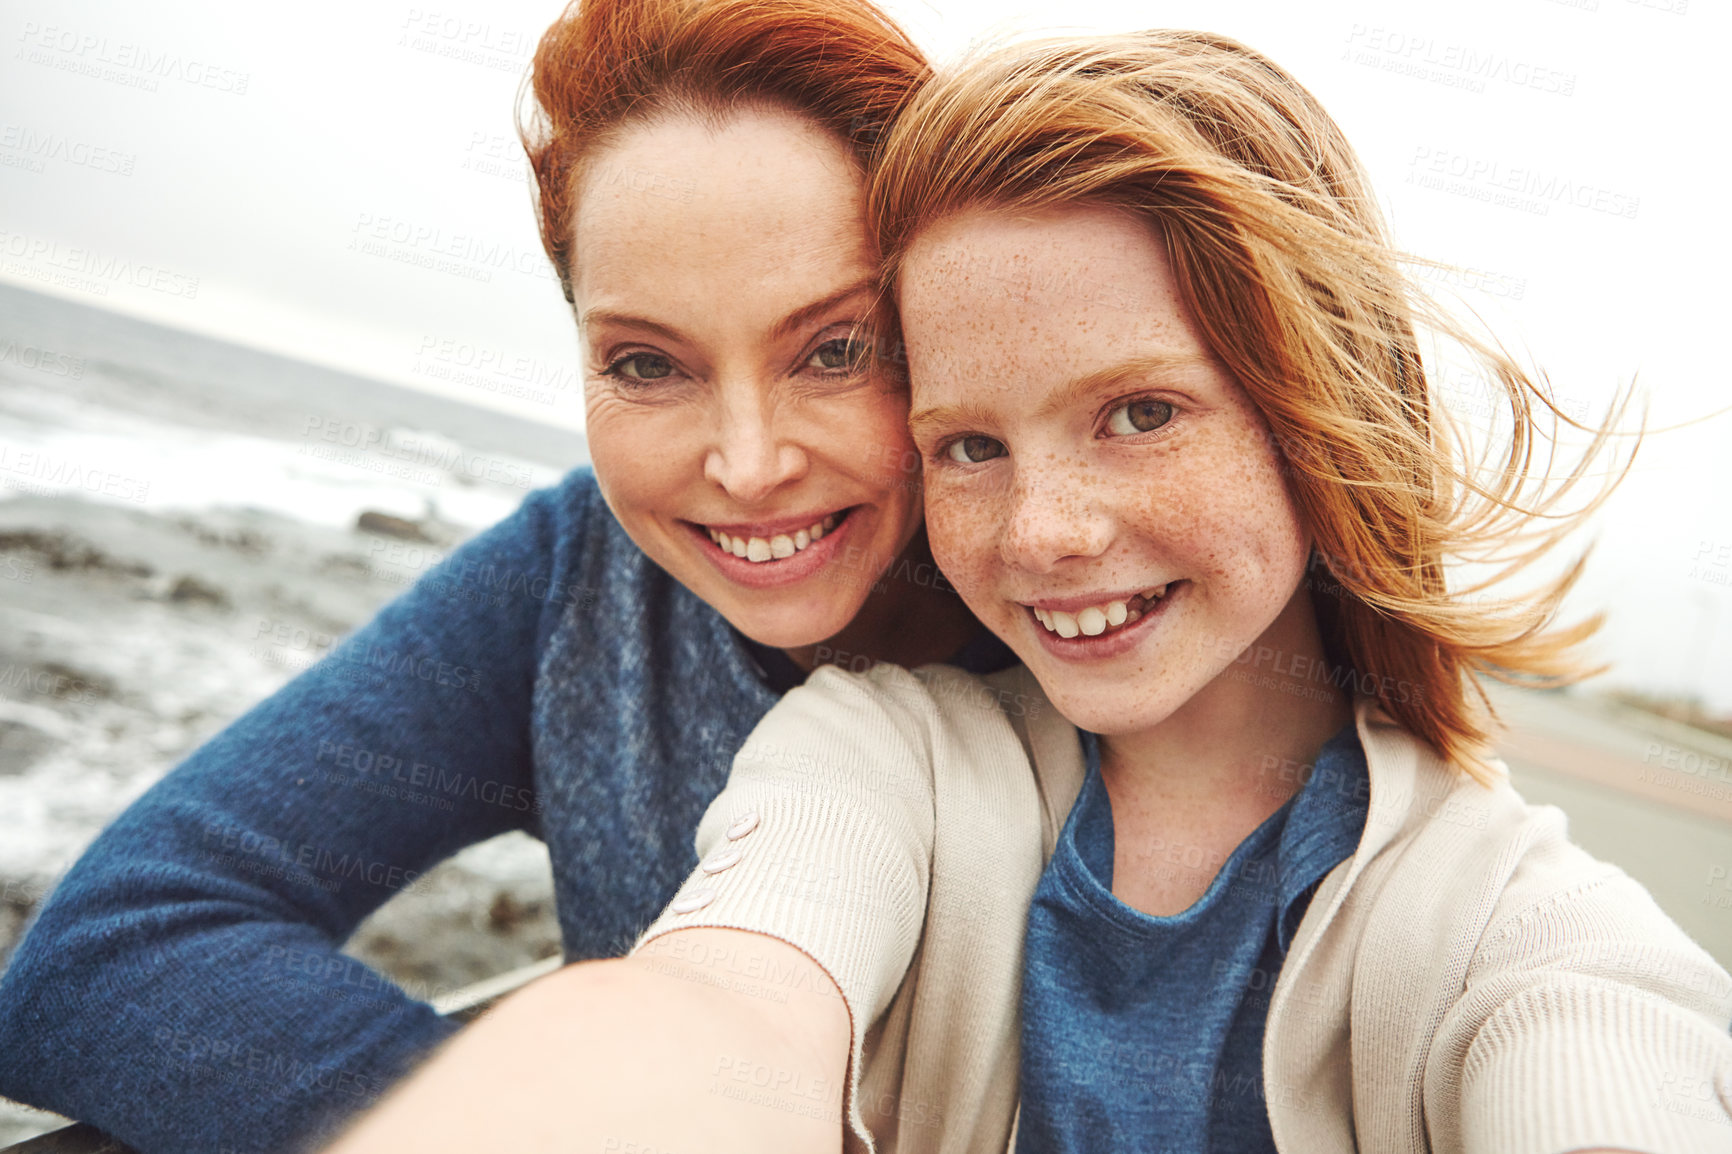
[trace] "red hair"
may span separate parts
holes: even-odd
[[[1316,98],[1273,62],[1233,40],[1202,33],[1156,30],[1120,36],[1055,40],[1000,50],[925,86],[891,128],[868,185],[868,211],[889,288],[921,230],[968,210],[1017,211],[1101,203],[1133,211],[1158,226],[1179,287],[1211,347],[1258,406],[1290,467],[1292,493],[1316,542],[1309,588],[1330,660],[1412,732],[1482,782],[1492,781],[1492,716],[1480,675],[1523,684],[1564,685],[1598,671],[1577,654],[1598,620],[1557,626],[1562,599],[1581,572],[1582,559],[1523,594],[1494,592],[1561,544],[1605,500],[1630,459],[1575,509],[1565,504],[1610,448],[1632,393],[1624,390],[1597,428],[1561,414],[1545,383],[1431,301],[1402,269],[1357,158]],[[1501,401],[1511,427],[1499,453],[1481,456],[1431,390],[1419,336],[1432,346],[1454,346],[1473,360]],[[1558,420],[1593,434],[1579,464],[1558,476],[1535,450],[1554,439]],[[1464,561],[1486,563],[1489,575],[1452,585],[1445,570]],[[891,332],[895,313],[886,308],[880,326]]]
[[[623,128],[670,110],[712,115],[755,104],[773,104],[804,115],[842,139],[865,170],[881,133],[929,73],[924,57],[898,25],[865,0],[574,0],[543,36],[535,54],[530,84],[535,106],[519,118],[519,131],[535,178],[534,201],[542,242],[571,301],[572,215],[585,160]]]

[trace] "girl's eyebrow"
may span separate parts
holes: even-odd
[[[1142,355],[1079,375],[1058,388],[1034,409],[1032,416],[1045,417],[1072,406],[1094,394],[1133,379],[1215,367],[1217,363],[1208,353],[1173,352],[1157,352]],[[994,417],[992,410],[978,403],[966,402],[956,405],[927,407],[913,412],[909,419],[909,428],[915,436],[932,428],[991,424]]]

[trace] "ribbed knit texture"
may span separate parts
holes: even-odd
[[[866,1150],[992,1154],[1005,1150],[1016,1096],[1017,1020],[997,1000],[1021,981],[1021,927],[1044,857],[1037,787],[1007,713],[1024,708],[1019,680],[989,683],[942,665],[909,672],[884,665],[862,676],[821,669],[760,724],[735,760],[732,779],[698,825],[699,858],[738,849],[739,863],[713,875],[696,869],[680,894],[714,893],[710,903],[688,914],[663,913],[637,947],[673,931],[702,927],[748,929],[789,941],[811,956],[835,981],[851,1012],[852,1046],[846,1114],[853,1141]],[[726,829],[746,814],[758,819],[753,831],[730,841]],[[943,1047],[908,1045],[908,1039],[941,1037]],[[919,943],[922,924],[943,928]]]
[[[1292,1154],[1355,1149],[1385,1154],[1541,1154],[1602,1145],[1668,1153],[1732,1151],[1732,979],[1625,875],[1568,843],[1560,811],[1526,805],[1505,781],[1487,790],[1444,762],[1369,702],[1359,702],[1356,719],[1371,781],[1371,805],[1358,851],[1323,879],[1294,935],[1267,1017],[1262,1069],[1276,1149]],[[827,813],[833,800],[880,810],[815,827],[782,810],[776,821],[818,837],[859,835],[872,843],[863,854],[787,839],[776,842],[777,855],[887,869],[885,876],[829,877],[834,893],[872,892],[872,901],[763,905],[737,891],[763,878],[741,873],[727,899],[728,923],[712,921],[723,898],[683,924],[731,924],[786,939],[811,954],[837,978],[853,1016],[858,1098],[883,1085],[943,1106],[934,1125],[885,1124],[849,1105],[856,1137],[880,1150],[1004,1151],[1012,1127],[1015,1039],[988,1030],[1016,1017],[1023,928],[1040,867],[1083,779],[1077,737],[1020,668],[977,681],[987,692],[911,690],[900,671],[818,677],[766,717],[752,740],[815,757],[814,788],[778,797]],[[919,834],[910,799],[848,781],[864,766],[876,777],[932,783],[931,846],[914,841],[903,852],[881,841],[895,830]],[[910,914],[926,916],[909,974],[879,1018],[887,969],[861,950],[902,958]],[[765,768],[743,757],[703,828],[725,821]],[[994,693],[1018,702],[1011,726],[984,723],[979,703]],[[925,894],[910,893],[900,864],[924,857],[932,863]],[[1034,756],[1036,794],[1015,787]],[[991,782],[971,795],[953,783]],[[884,719],[869,721],[874,692]],[[882,906],[900,892],[907,910]]]

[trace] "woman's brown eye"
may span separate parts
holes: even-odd
[[[866,353],[866,346],[864,342],[844,337],[826,341],[819,345],[807,362],[810,367],[826,371],[857,371],[863,367]]]
[[[625,357],[615,362],[607,371],[609,375],[615,375],[631,380],[658,380],[669,376],[672,371],[671,362],[665,357],[644,353],[636,353]]]
[[[1006,450],[1002,443],[992,438],[980,435],[964,436],[951,443],[946,450],[946,455],[953,461],[960,463],[979,463],[1006,455]]]
[[[1173,405],[1165,402],[1145,399],[1130,402],[1114,409],[1109,415],[1107,430],[1114,435],[1127,436],[1156,430],[1170,421],[1174,413]]]

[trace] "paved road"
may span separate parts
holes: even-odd
[[[1557,805],[1569,816],[1571,838],[1599,858],[1615,863],[1648,888],[1662,907],[1723,965],[1732,970],[1732,742],[1593,695],[1518,691],[1498,687],[1493,698],[1510,731],[1499,745],[1516,787],[1532,803]]]

